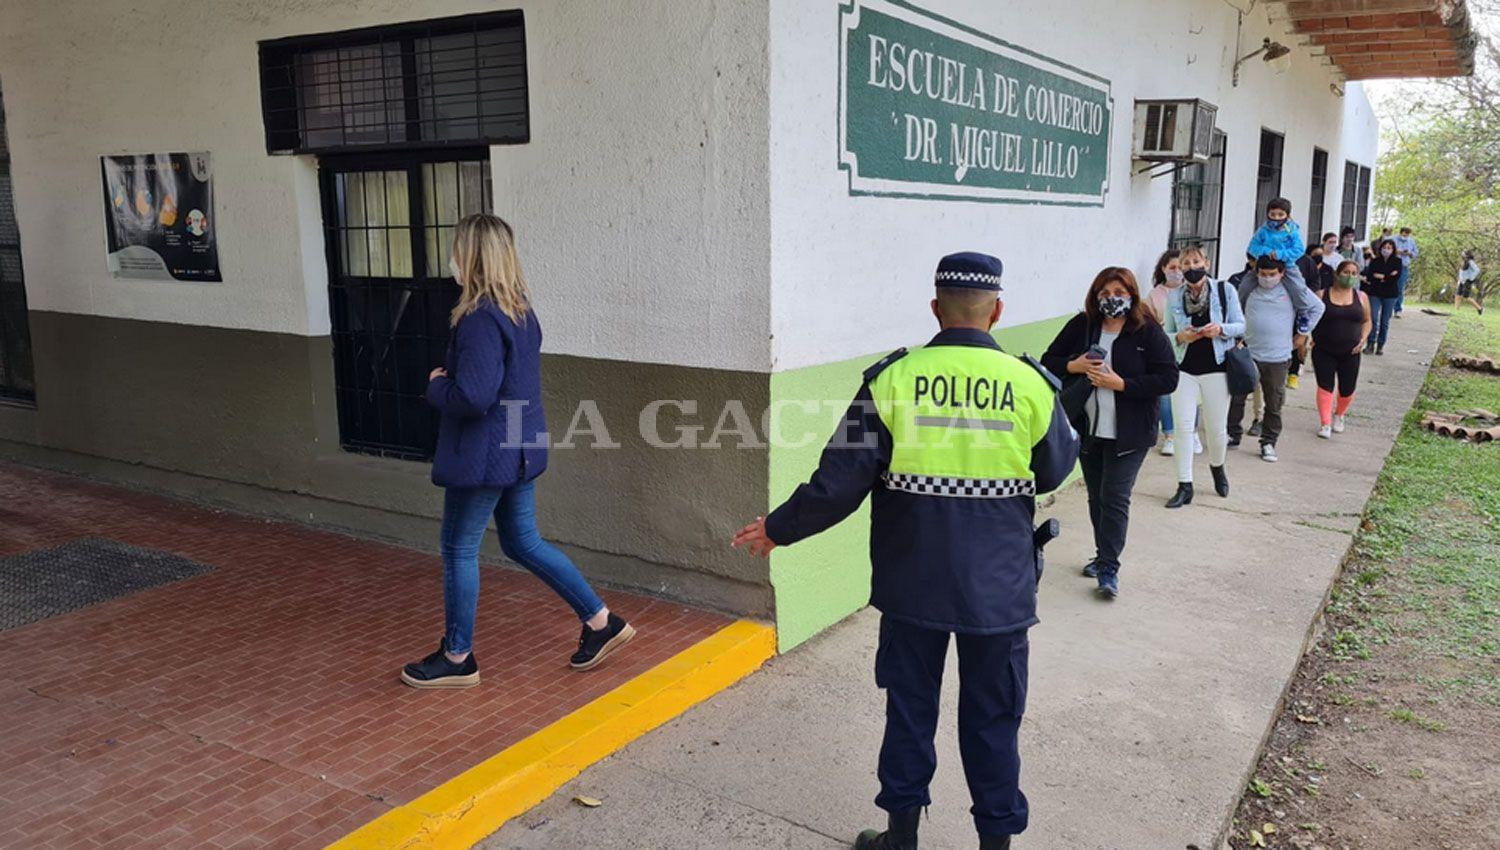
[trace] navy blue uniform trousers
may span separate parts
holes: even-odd
[[[1018,728],[1024,712],[1028,670],[1029,641],[1025,631],[1003,635],[957,634],[960,687],[958,718],[960,749],[977,831],[982,835],[1017,835],[1025,829],[1028,821],[1028,802],[1019,787],[1020,759],[1017,747]],[[890,813],[930,805],[929,786],[936,769],[935,735],[938,721],[940,691],[949,638],[948,631],[923,628],[883,615],[876,659],[876,684],[887,692],[886,730],[879,757],[878,777],[882,787],[875,804]]]

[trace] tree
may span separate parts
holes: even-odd
[[[1497,289],[1493,281],[1500,273],[1500,0],[1468,0],[1475,24],[1476,48],[1475,72],[1470,76],[1402,84],[1391,89],[1380,103],[1384,136],[1376,183],[1376,220],[1386,225],[1411,227],[1421,240],[1421,257],[1412,271],[1416,289],[1424,295],[1451,298],[1463,251],[1473,250],[1482,268],[1489,270],[1481,280],[1478,292]]]

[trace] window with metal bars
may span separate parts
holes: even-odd
[[[1258,165],[1256,206],[1254,224],[1256,228],[1265,219],[1268,205],[1270,201],[1280,196],[1283,166],[1284,135],[1263,128],[1261,132]]]
[[[1328,152],[1315,147],[1313,152],[1306,236],[1309,243],[1321,241],[1325,211],[1325,204],[1328,158]]]
[[[1171,232],[1169,236],[1169,246],[1175,248],[1198,246],[1204,251],[1210,274],[1217,276],[1219,266],[1225,157],[1227,137],[1222,131],[1213,130],[1211,156],[1207,162],[1188,165],[1173,173]]]
[[[333,152],[378,148],[428,148],[445,145],[508,144],[529,142],[529,108],[524,21],[522,11],[502,11],[262,42],[260,48],[262,101],[268,152],[275,154]]]
[[[1346,160],[1344,172],[1340,222],[1341,227],[1354,227],[1355,239],[1361,241],[1367,238],[1366,232],[1372,176],[1371,168]]]
[[[31,405],[35,399],[34,369],[29,328],[29,320],[18,223],[15,211],[10,154],[8,145],[3,93],[0,89],[0,400]]]
[[[444,362],[449,335],[449,316],[459,294],[448,269],[454,226],[463,215],[491,211],[492,188],[486,148],[467,150],[414,151],[321,157],[320,176],[329,271],[331,332],[335,362],[335,388],[342,446],[347,450],[414,460],[431,459],[436,439],[437,417],[424,400],[430,370]]]

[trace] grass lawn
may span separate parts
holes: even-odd
[[[1469,308],[1451,318],[1439,355],[1385,465],[1342,574],[1332,590],[1323,631],[1302,662],[1272,734],[1238,810],[1230,846],[1387,850],[1414,848],[1493,848],[1500,845],[1500,655],[1500,443],[1474,444],[1439,436],[1418,427],[1423,412],[1479,408],[1500,412],[1500,377],[1453,369],[1445,361],[1448,353],[1500,356],[1500,310],[1478,317]]]

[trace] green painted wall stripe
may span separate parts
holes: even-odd
[[[775,594],[779,651],[786,652],[867,604],[869,593],[868,500],[855,514],[824,534],[772,552],[769,574]],[[776,505],[789,496],[814,470],[824,445],[860,384],[863,370],[888,352],[875,352],[858,358],[771,374],[770,398],[777,412],[777,439],[771,444],[769,476],[770,504]],[[1009,353],[1039,356],[1072,314],[995,331],[994,337]]]

